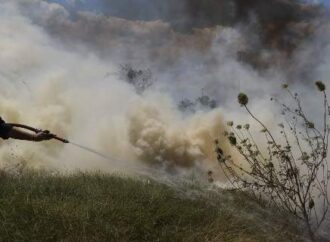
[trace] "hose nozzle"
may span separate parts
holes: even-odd
[[[52,133],[48,130],[44,130],[46,131],[41,131],[46,133],[50,135],[51,135],[52,138],[60,141],[64,143],[70,143],[68,140],[63,138],[59,137],[56,135]]]
[[[64,143],[71,143],[66,139],[58,137],[55,135],[54,134],[54,139],[58,140]]]

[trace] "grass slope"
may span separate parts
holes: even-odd
[[[172,241],[302,241],[297,228],[289,220],[276,216],[270,211],[266,211],[242,194],[227,191],[217,192],[196,192],[197,188],[181,187],[180,191],[158,183],[100,174],[79,174],[67,176],[52,176],[29,172],[22,175],[15,176],[4,173],[0,173],[0,241],[7,241]],[[194,194],[188,196],[187,192]]]

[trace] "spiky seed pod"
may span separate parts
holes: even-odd
[[[314,123],[310,122],[307,122],[306,124],[307,128],[312,129],[316,128],[315,127]]]
[[[223,156],[223,151],[219,146],[216,150],[217,154]]]
[[[245,139],[241,141],[241,144],[245,144],[248,140],[249,139]]]
[[[228,121],[227,124],[228,126],[232,127],[234,123],[232,122],[234,121]]]
[[[326,87],[324,83],[321,81],[316,81],[315,84],[316,85],[318,90],[321,92],[325,91]]]
[[[240,105],[244,106],[248,104],[248,96],[246,94],[242,93],[241,92],[238,96],[238,100],[239,104],[242,104]]]
[[[266,128],[263,128],[260,132],[264,133],[268,131],[267,130]]]
[[[310,156],[305,152],[304,152],[301,158],[302,160],[306,162],[307,161],[309,160]]]
[[[232,136],[229,136],[228,138],[231,145],[235,146],[237,143],[236,137]]]
[[[244,127],[246,130],[249,130],[250,126],[249,124],[245,124]]]

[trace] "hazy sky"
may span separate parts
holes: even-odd
[[[328,5],[330,5],[330,0],[323,0],[324,3]]]
[[[103,6],[102,5],[101,1],[97,0],[48,0],[48,2],[56,2],[66,6],[67,7],[72,7],[74,6],[80,9],[87,10],[102,11]],[[306,0],[308,1],[315,2],[319,2],[324,4],[330,7],[330,0]],[[139,2],[142,2],[147,1],[149,0],[139,0]]]

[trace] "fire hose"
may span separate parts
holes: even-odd
[[[51,132],[47,130],[43,130],[31,127],[26,125],[13,123],[8,123],[7,124],[13,126],[11,127],[15,127],[28,130],[36,133],[43,132],[44,132],[51,135],[53,139],[55,139],[62,142],[66,144],[70,144],[74,146],[84,150],[100,157],[104,159],[108,160],[112,162],[116,161],[119,165],[120,164],[123,162],[121,160],[115,157],[107,155],[89,147],[75,143],[64,138],[62,138],[54,134],[50,133]]]
[[[63,138],[57,136],[57,135],[50,133],[51,132],[47,130],[43,130],[31,127],[26,125],[13,123],[6,123],[11,126],[14,127],[25,129],[36,133],[43,132],[44,132],[51,135],[53,139],[55,139],[62,142],[66,144],[70,144],[75,146],[79,148],[94,154],[105,159],[113,161],[115,160],[118,161],[120,160],[113,157],[111,157],[100,152],[91,148],[87,147],[83,145],[78,144]]]

